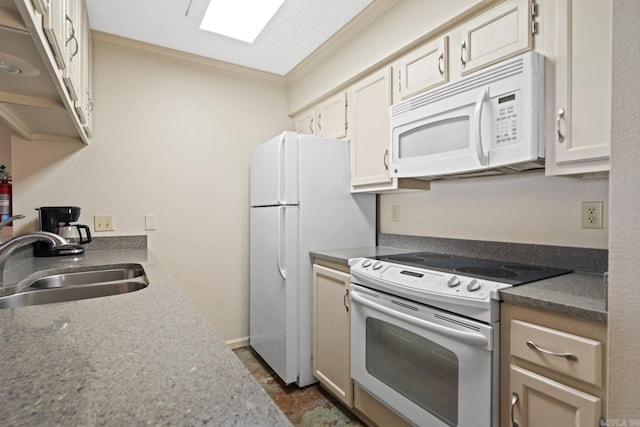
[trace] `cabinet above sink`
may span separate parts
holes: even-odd
[[[0,72],[0,117],[16,134],[27,140],[88,142],[92,131],[91,62],[91,35],[84,1],[53,0],[34,2],[30,0],[0,0],[0,38],[3,42],[0,48],[0,61],[4,66],[4,72]]]

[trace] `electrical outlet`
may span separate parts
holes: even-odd
[[[396,205],[393,205],[391,209],[391,221],[394,222],[399,222],[400,218],[400,206]]]
[[[603,202],[599,201],[591,201],[589,202],[582,202],[582,212],[581,216],[582,220],[582,228],[590,228],[599,229],[603,228]]]
[[[94,215],[94,232],[112,231],[114,230],[113,219],[113,215]]]

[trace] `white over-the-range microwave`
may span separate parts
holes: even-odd
[[[468,177],[518,172],[544,168],[544,56],[535,52],[529,52],[469,75],[461,79],[420,94],[390,107],[390,176],[404,178],[410,177],[430,180],[454,177]]]

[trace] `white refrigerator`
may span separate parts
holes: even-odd
[[[351,194],[349,172],[349,144],[345,141],[285,132],[253,149],[251,156],[250,189],[250,344],[286,384],[295,383],[301,387],[317,382],[312,373],[312,324],[313,306],[311,250],[350,248],[374,246],[376,234],[376,203],[374,194]]]

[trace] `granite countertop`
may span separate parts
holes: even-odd
[[[290,425],[286,418],[166,271],[146,248],[108,251],[90,251],[79,257],[27,258],[14,265],[6,273],[5,282],[17,281],[29,274],[41,275],[43,271],[59,272],[99,265],[139,263],[145,268],[150,284],[147,288],[127,294],[69,302],[0,310],[0,418],[4,426],[23,425],[213,425],[217,426]]]
[[[347,266],[350,258],[371,257],[385,255],[390,255],[410,252],[408,250],[381,246],[374,247],[367,247],[343,249],[317,250],[310,252],[310,256],[314,259],[319,259]]]
[[[557,313],[577,318],[605,323],[607,322],[607,312],[603,276],[598,274],[576,273],[571,273],[560,276],[514,287],[500,291],[502,301],[508,303]],[[412,252],[416,250],[394,248],[381,246],[375,247],[335,250],[319,250],[310,252],[311,258],[320,259],[347,266],[349,258],[367,257]]]
[[[582,319],[595,321],[603,323],[607,323],[607,311],[603,275],[580,273],[570,273],[563,275],[499,291],[502,301],[507,303],[529,307],[561,314]]]

